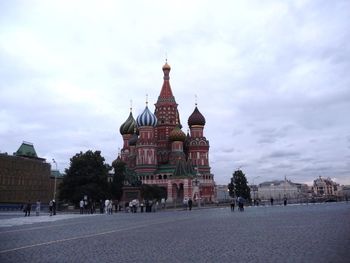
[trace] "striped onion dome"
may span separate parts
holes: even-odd
[[[186,134],[182,131],[178,125],[170,132],[169,137],[169,139],[172,141],[180,141],[184,142],[186,139]]]
[[[151,112],[148,108],[148,106],[146,106],[145,110],[137,117],[136,122],[138,127],[145,126],[151,126],[155,127],[157,124],[157,120],[156,116],[152,113]]]
[[[129,116],[125,122],[120,126],[120,131],[121,135],[128,134],[133,134],[136,127],[136,122],[132,114],[132,112],[130,112]]]

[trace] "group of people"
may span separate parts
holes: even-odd
[[[232,213],[233,212],[234,212],[235,206],[236,202],[238,206],[238,211],[243,212],[244,210],[244,200],[245,202],[244,198],[243,198],[239,196],[236,200],[234,199],[232,199],[230,205]]]
[[[105,214],[107,214],[112,215],[113,213],[113,201],[111,200],[106,199],[104,205],[104,210]]]
[[[129,202],[125,202],[124,207],[125,212],[137,213],[140,207],[140,211],[141,213],[146,212],[146,213],[151,212],[156,212],[159,208],[159,203],[158,201],[146,200],[143,202],[138,201],[140,200],[134,199],[133,200]]]
[[[191,211],[192,210],[193,202],[191,198],[187,199],[188,198],[184,198],[183,203],[184,209],[187,210],[187,209]]]
[[[233,212],[235,208],[235,204],[237,203],[239,211],[243,212],[244,210],[244,205],[245,199],[239,196],[235,199],[232,199],[230,205],[232,213]],[[284,207],[285,206],[287,205],[287,197],[284,197],[283,200]],[[273,206],[274,202],[274,200],[271,196],[270,201],[271,206]],[[255,206],[255,201],[254,204]]]
[[[21,206],[21,208],[25,214],[25,218],[26,216],[30,216],[31,211],[32,207],[32,206],[30,199],[29,201]]]
[[[25,214],[25,217],[30,216],[32,208],[32,205],[31,200],[28,200],[28,202],[22,205],[21,209],[22,209]],[[49,201],[49,212],[50,216],[55,215],[56,215],[56,203],[54,199]],[[35,208],[36,216],[39,216],[41,211],[41,201],[39,200],[38,199],[35,205]]]
[[[95,212],[95,202],[91,201],[93,200],[88,200],[90,201],[83,199],[85,200],[81,199],[83,200],[80,200],[79,205],[80,210],[80,214],[94,214]]]

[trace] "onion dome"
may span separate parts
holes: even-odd
[[[186,139],[186,134],[182,131],[178,125],[170,132],[169,137],[169,139],[172,141],[180,141],[184,142]]]
[[[171,68],[170,66],[167,62],[167,60],[166,62],[162,68],[164,70],[169,70],[170,72]]]
[[[136,127],[136,122],[133,116],[131,110],[129,116],[127,119],[120,127],[120,131],[121,135],[128,134],[133,134]]]
[[[130,139],[129,138],[129,142],[128,140],[129,146],[135,146],[137,142],[138,138],[138,136],[135,132]]]
[[[145,126],[151,126],[155,127],[157,123],[157,117],[149,110],[147,104],[146,107],[144,111],[137,117],[136,122],[138,127]]]
[[[204,116],[200,113],[196,105],[194,112],[192,113],[188,119],[188,124],[190,127],[196,125],[204,126],[206,121],[205,120]]]

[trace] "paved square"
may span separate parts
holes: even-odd
[[[63,215],[56,221],[43,221],[30,224],[17,224],[13,226],[6,226],[1,222],[10,218],[0,219],[0,263],[7,262],[349,262],[350,254],[350,203],[329,203],[325,204],[295,205],[266,207],[249,207],[242,213],[237,211],[231,212],[229,208],[215,208],[187,211],[171,211],[152,213],[119,213],[110,215]],[[25,219],[14,219],[18,221]]]

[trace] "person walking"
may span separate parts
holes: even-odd
[[[111,215],[113,214],[113,203],[112,198],[110,201],[109,199],[108,210],[108,214]]]
[[[288,205],[287,204],[287,197],[285,195],[284,200],[284,206]]]
[[[275,200],[271,197],[270,201],[271,205],[272,207],[274,202],[274,201]]]
[[[90,201],[90,213],[93,214],[95,213],[95,202],[91,200]]]
[[[192,208],[193,202],[191,198],[188,200],[188,207],[191,212]]]
[[[234,213],[235,205],[235,201],[236,200],[232,199],[230,205],[232,213],[233,211]]]
[[[237,200],[238,202],[238,207],[240,212],[243,212],[244,210],[244,200],[240,195]]]
[[[105,210],[105,214],[108,214],[108,209],[109,201],[110,200],[106,199],[104,204]]]
[[[40,214],[41,207],[41,203],[39,199],[36,203],[36,216],[39,216]]]
[[[187,210],[188,206],[188,202],[187,198],[184,198],[183,200],[183,204],[184,210]]]
[[[25,206],[25,216],[30,216],[31,208],[31,204],[30,199]]]
[[[84,202],[82,199],[79,203],[80,210],[80,214],[83,214],[84,212]]]
[[[51,217],[53,214],[53,203],[51,199],[49,202],[49,211]]]
[[[56,202],[53,198],[52,203],[53,203],[52,207],[53,209],[52,208],[53,212],[53,215],[56,215]]]

